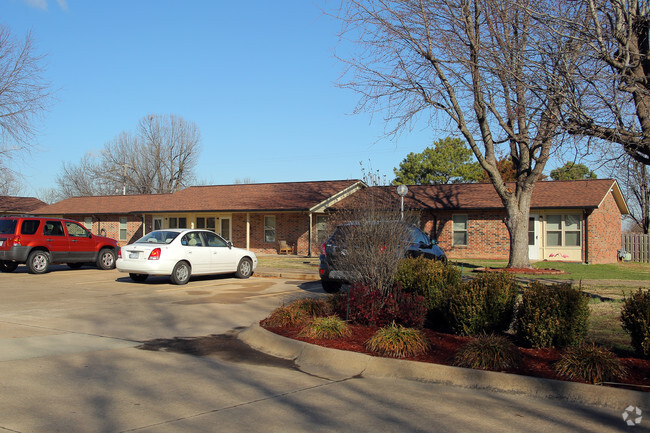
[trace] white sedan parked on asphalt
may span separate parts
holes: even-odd
[[[187,283],[191,275],[221,274],[234,273],[239,278],[247,278],[251,276],[257,265],[257,259],[254,253],[248,250],[234,247],[233,244],[212,231],[187,229],[166,229],[151,232],[135,242],[120,249],[116,263],[117,269],[121,272],[129,273],[131,279],[135,281],[144,281],[150,275],[169,275],[172,283],[181,285]]]

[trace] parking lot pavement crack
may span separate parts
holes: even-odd
[[[343,383],[354,378],[343,378],[345,379],[332,380],[325,383],[276,394],[266,397],[235,404],[221,408],[200,412],[186,416],[138,427],[121,431],[118,433],[127,433],[140,431],[174,423],[197,418],[208,415],[226,411],[237,408],[254,405],[258,403],[285,397],[301,393],[307,391],[328,387],[336,384]]]

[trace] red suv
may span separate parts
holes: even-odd
[[[47,272],[51,263],[67,263],[70,268],[79,268],[85,263],[95,263],[99,269],[114,269],[117,249],[117,242],[113,239],[92,234],[78,222],[67,219],[23,216],[17,217],[0,217],[0,272],[13,272],[19,264],[26,264],[28,271],[34,274],[41,274]]]

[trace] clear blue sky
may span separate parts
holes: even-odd
[[[335,86],[344,66],[334,58],[339,24],[320,10],[337,7],[338,0],[250,0],[245,2],[214,0],[118,0],[110,1],[66,0],[3,0],[0,21],[21,37],[31,30],[39,53],[46,55],[46,77],[57,91],[55,102],[39,125],[38,148],[28,157],[17,159],[13,164],[25,176],[23,195],[38,195],[41,189],[52,187],[64,161],[77,163],[86,152],[96,152],[122,131],[134,131],[139,120],[147,114],[175,114],[198,124],[202,135],[202,150],[196,178],[206,184],[229,184],[248,177],[258,182],[329,180],[361,178],[360,161],[392,179],[392,170],[410,151],[420,152],[438,137],[434,131],[420,130],[402,135],[397,142],[382,138],[384,127],[381,117],[352,114],[359,95]]]

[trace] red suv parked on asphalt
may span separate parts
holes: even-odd
[[[41,274],[47,272],[51,263],[67,263],[70,268],[79,268],[85,263],[95,263],[99,269],[114,269],[117,250],[117,242],[113,239],[92,234],[78,222],[67,219],[23,216],[17,217],[0,217],[0,272],[13,272],[19,264],[26,264],[28,271],[34,274]]]

